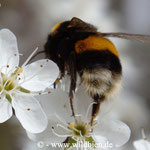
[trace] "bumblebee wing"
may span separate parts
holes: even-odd
[[[148,35],[134,34],[120,33],[99,33],[99,35],[103,36],[114,37],[123,38],[129,40],[134,40],[140,42],[146,42],[150,43],[150,36]]]

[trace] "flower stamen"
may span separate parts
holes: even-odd
[[[36,53],[39,48],[39,45],[31,54],[27,59],[22,66],[23,67],[28,64],[28,63],[31,59],[34,54]]]
[[[141,127],[141,133],[144,140],[147,140],[147,138],[145,134],[144,127]]]
[[[53,134],[59,137],[65,137],[66,138],[71,136],[71,134],[66,135],[68,134],[65,135],[62,135],[55,132],[54,130],[54,126],[52,126],[52,130]]]
[[[56,118],[66,126],[68,127],[68,124],[63,120],[56,114],[55,113]]]
[[[88,107],[87,111],[85,117],[86,115],[86,119],[88,119],[88,116],[90,112],[91,107],[95,104],[96,104],[96,102],[92,102]]]
[[[57,124],[57,127],[60,127],[70,132],[71,130],[60,124]]]
[[[24,54],[20,53],[19,52],[19,56],[24,56]]]

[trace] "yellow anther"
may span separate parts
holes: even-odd
[[[20,67],[17,71],[18,74],[23,72],[23,69],[21,68]]]
[[[74,124],[72,123],[70,123],[69,126],[70,128],[74,128]]]

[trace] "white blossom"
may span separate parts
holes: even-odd
[[[15,36],[10,30],[6,29],[2,29],[0,32],[0,123],[3,123],[11,117],[13,113],[13,109],[15,110],[15,114],[24,128],[29,131],[33,133],[37,133],[41,132],[46,128],[48,123],[47,118],[38,101],[32,96],[38,95],[43,93],[45,89],[51,86],[58,76],[59,70],[56,64],[49,60],[45,59],[39,60],[28,65],[27,64],[31,58],[37,50],[37,49],[33,52],[21,67],[19,67],[19,54],[17,45],[17,41]]]
[[[69,141],[69,144],[76,143],[85,143],[87,142],[101,144],[104,146],[107,142],[110,143],[113,148],[115,147],[119,147],[126,143],[129,140],[130,136],[130,130],[128,126],[124,123],[118,120],[114,120],[107,117],[107,116],[103,117],[99,117],[95,120],[93,125],[91,126],[90,120],[89,118],[91,115],[91,110],[93,103],[92,101],[86,94],[83,90],[79,88],[77,91],[73,100],[74,104],[75,114],[76,114],[75,118],[71,116],[71,113],[70,106],[68,98],[68,94],[64,92],[59,89],[55,90],[49,95],[43,95],[41,101],[45,111],[48,116],[49,120],[49,124],[47,129],[42,133],[38,134],[32,134],[28,132],[28,134],[29,138],[37,142],[39,141],[43,141],[46,145],[52,145],[50,144],[54,142],[57,143],[61,142],[60,143],[64,142],[68,137]],[[108,149],[108,147],[106,147],[102,149]],[[71,146],[70,149],[72,149]],[[95,149],[94,146],[93,149]],[[75,148],[76,149],[79,147]]]
[[[150,150],[150,143],[147,139],[144,132],[144,129],[143,128],[141,129],[142,133],[143,139],[138,140],[133,142],[133,144],[136,150]]]

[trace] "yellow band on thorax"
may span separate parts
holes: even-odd
[[[53,33],[59,28],[62,23],[63,22],[61,22],[57,24],[52,28],[51,33]]]

